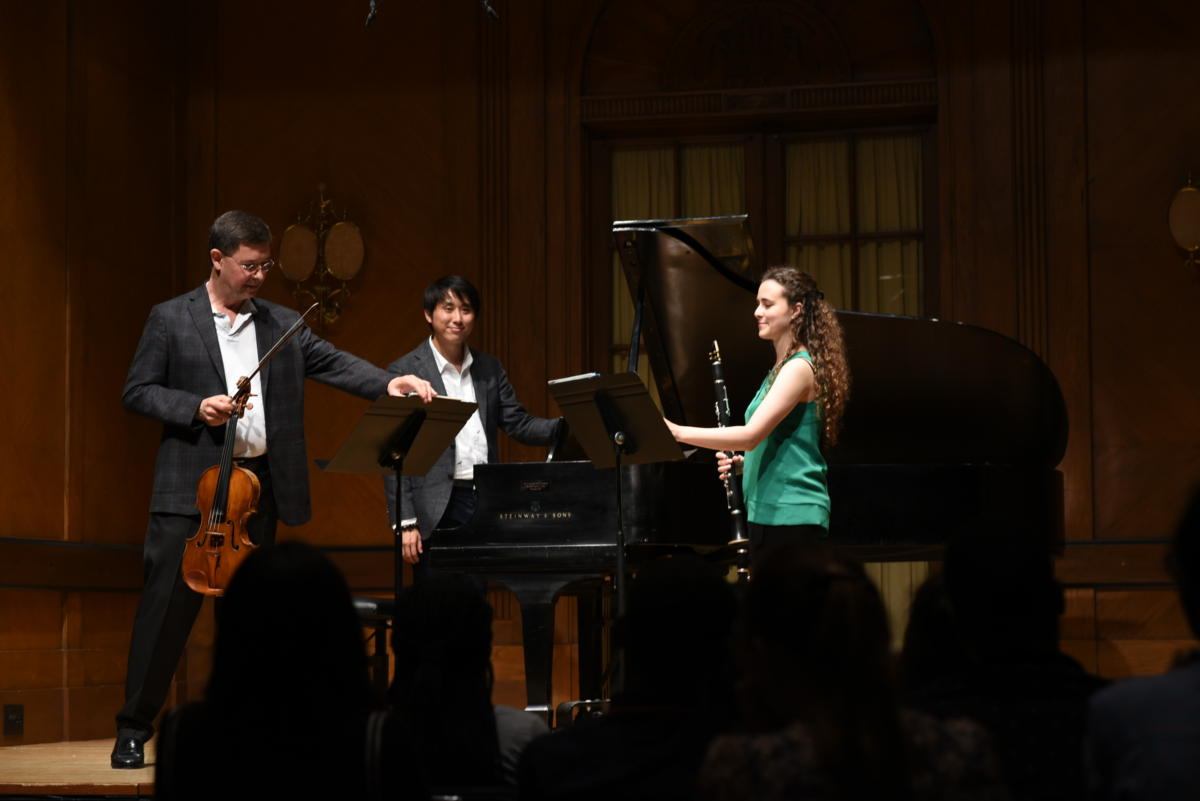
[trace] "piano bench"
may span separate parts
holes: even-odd
[[[388,631],[390,630],[395,601],[391,598],[379,598],[367,596],[355,596],[353,600],[356,611],[363,627],[373,629],[370,638],[372,646],[368,655],[368,666],[371,673],[372,684],[381,700],[386,697],[389,684],[388,667]]]

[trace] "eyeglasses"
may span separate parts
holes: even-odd
[[[246,263],[236,262],[247,274],[254,275],[259,273],[266,274],[274,267],[275,263],[274,259],[269,259],[259,263],[252,262]],[[233,260],[229,255],[225,257]]]

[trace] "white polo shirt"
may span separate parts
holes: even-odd
[[[479,413],[477,409],[455,437],[456,457],[454,471],[454,479],[473,480],[474,465],[488,462],[488,444]],[[466,347],[461,372],[440,354],[431,336],[430,345],[448,397],[470,402],[477,401],[470,370],[474,360],[470,347]]]
[[[222,359],[228,395],[233,396],[237,391],[237,382],[240,377],[247,376],[257,367],[259,359],[254,318],[255,304],[248,298],[242,305],[232,324],[227,315],[213,306],[212,312]],[[266,453],[267,447],[265,416],[265,405],[262,398],[261,375],[257,373],[251,380],[251,396],[248,401],[248,407],[236,426],[236,438],[233,456],[237,458],[252,458]]]

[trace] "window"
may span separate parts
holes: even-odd
[[[884,131],[856,131],[833,134],[755,135],[679,139],[603,141],[595,150],[593,179],[605,190],[595,195],[597,212],[607,218],[595,221],[595,231],[606,230],[612,220],[672,218],[748,213],[761,265],[788,263],[812,273],[835,308],[910,315],[930,314],[926,297],[930,276],[926,229],[929,176],[929,129],[891,129]],[[619,260],[607,236],[602,257],[611,278],[607,286],[610,335],[606,338],[611,370],[624,370],[634,312]]]

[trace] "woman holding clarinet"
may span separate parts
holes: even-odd
[[[814,542],[828,534],[830,507],[822,449],[835,444],[849,390],[849,375],[840,325],[811,276],[791,267],[773,267],[765,273],[758,289],[755,315],[759,337],[773,343],[776,360],[746,411],[744,425],[708,428],[667,424],[677,441],[718,451],[718,470],[722,478],[744,457],[729,455],[736,451],[745,451],[742,479],[752,554],[758,556],[770,547],[791,542]]]

